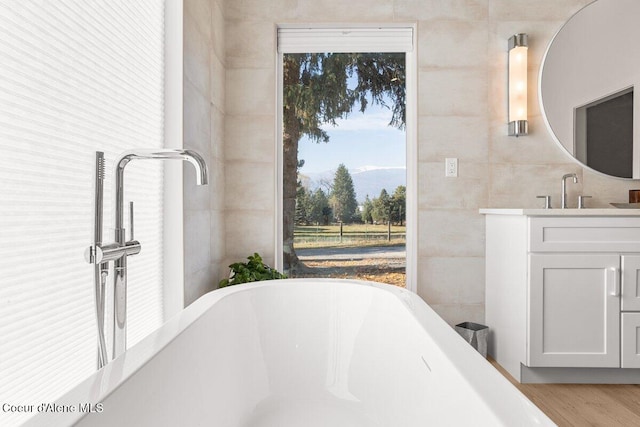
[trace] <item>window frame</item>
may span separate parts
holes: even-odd
[[[163,262],[163,315],[165,321],[180,312],[184,307],[185,298],[184,285],[184,245],[183,212],[184,202],[182,162],[164,162],[164,198],[165,202],[163,207],[164,223],[163,236],[164,242],[163,255],[165,262]],[[184,79],[183,72],[183,19],[184,9],[183,0],[164,0],[165,4],[165,76],[164,87],[165,93],[164,144],[165,148],[183,148],[183,84]],[[168,199],[174,202],[167,203]]]
[[[283,265],[283,147],[282,139],[283,131],[283,112],[283,54],[289,53],[324,52],[328,51],[319,40],[312,37],[314,31],[320,35],[329,33],[334,38],[352,31],[367,30],[382,37],[394,34],[397,29],[411,29],[411,49],[389,49],[386,43],[384,48],[374,50],[382,52],[404,52],[406,60],[406,170],[407,190],[406,211],[406,289],[417,293],[417,240],[418,234],[417,157],[417,26],[413,23],[394,23],[375,25],[370,24],[362,25],[355,24],[345,25],[317,24],[311,25],[281,24],[275,27],[276,53],[276,112],[275,157],[276,170],[275,195],[275,267],[282,271]],[[278,35],[281,28],[286,31],[293,30],[308,31],[311,36],[306,36],[307,42],[282,47],[278,45]],[[346,38],[338,41],[344,52],[371,52],[371,49],[354,46],[354,42]],[[330,43],[335,45],[336,39],[327,39]]]

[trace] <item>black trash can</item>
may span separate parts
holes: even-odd
[[[487,345],[489,330],[488,326],[471,322],[465,322],[455,325],[455,330],[484,357],[487,358]]]

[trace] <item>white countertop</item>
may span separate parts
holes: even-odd
[[[484,208],[479,210],[479,214],[490,215],[513,215],[536,216],[640,216],[640,209],[622,209],[613,207],[611,208],[590,208],[578,209],[574,208],[560,209],[523,208]]]

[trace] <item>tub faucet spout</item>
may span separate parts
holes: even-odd
[[[574,173],[569,173],[571,174],[567,174],[563,175],[561,185],[561,208],[563,209],[567,208],[567,199],[566,184],[566,180],[569,178],[573,178],[573,182],[574,184],[578,183],[578,179],[576,174]]]
[[[128,163],[134,160],[182,160],[190,163],[196,168],[196,185],[208,185],[208,169],[206,163],[200,154],[192,150],[174,149],[138,149],[122,153],[116,162],[115,181],[115,246],[125,248],[133,243],[139,247],[138,243],[132,240],[128,243],[125,238],[125,230],[123,226],[124,206],[123,202],[124,190],[124,170]],[[114,359],[126,351],[126,314],[127,292],[127,255],[130,254],[125,251],[123,256],[114,260],[114,322],[113,355]],[[133,217],[130,222],[133,224]]]
[[[195,167],[196,171],[196,181],[197,185],[208,185],[208,169],[206,163],[200,154],[192,150],[172,149],[139,149],[125,152],[121,154],[116,162],[115,182],[116,188],[116,215],[115,220],[116,236],[123,227],[123,213],[124,209],[123,202],[124,169],[130,161],[140,159],[156,159],[161,160],[174,159],[187,161]]]

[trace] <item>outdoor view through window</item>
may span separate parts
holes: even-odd
[[[331,277],[364,279],[405,286],[406,253],[405,248],[406,220],[405,53],[390,53],[310,54],[285,54],[283,60],[283,254],[285,272],[291,277]]]

